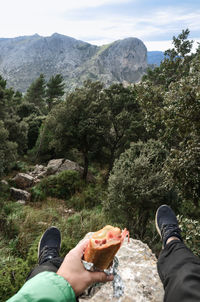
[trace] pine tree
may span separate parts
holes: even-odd
[[[64,94],[64,88],[65,84],[63,82],[64,79],[63,79],[62,75],[58,74],[56,76],[52,76],[49,81],[48,80],[46,94],[49,111],[50,111],[54,103],[55,105],[60,97],[61,98]]]
[[[24,99],[25,101],[26,102],[34,104],[37,107],[43,112],[45,111],[45,99],[44,101],[45,95],[45,81],[44,76],[42,73],[30,86],[28,89]]]

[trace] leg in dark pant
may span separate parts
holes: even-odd
[[[45,271],[49,271],[54,272],[56,273],[63,261],[63,258],[58,257],[47,261],[40,265],[38,265],[31,271],[27,277],[26,281],[27,281],[38,274]]]
[[[158,260],[158,272],[161,280],[163,284],[165,291],[164,302],[200,302],[200,259],[193,254],[185,245],[184,243],[178,240],[174,240],[167,244],[161,253]]]

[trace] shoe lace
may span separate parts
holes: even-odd
[[[166,224],[168,225],[164,225],[162,228],[161,232],[162,236],[166,238],[167,237],[170,235],[172,235],[173,237],[173,235],[178,237],[179,238],[180,238],[180,234],[181,230],[178,226],[177,224]]]
[[[41,264],[53,258],[55,258],[59,256],[58,249],[54,247],[43,246],[45,247],[41,250],[39,258],[39,263]]]

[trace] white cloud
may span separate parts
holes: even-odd
[[[139,1],[137,0],[78,0],[74,1],[68,0],[57,0],[56,2],[52,0],[7,0],[1,5],[0,16],[0,37],[12,37],[22,35],[30,35],[37,33],[44,36],[48,36],[55,32],[63,34],[98,45],[106,44],[118,39],[122,39],[128,37],[137,37],[144,41],[148,49],[155,50],[165,50],[169,48],[171,43],[170,39],[175,35],[187,27],[192,31],[200,31],[200,9],[193,12],[185,10],[184,8],[178,8],[168,7],[164,9],[156,8],[147,12],[143,11],[140,15],[134,13],[128,16],[121,13],[111,13],[103,15],[99,14],[98,7],[105,5],[114,5],[118,3],[124,4],[128,2]],[[79,11],[83,8],[97,8],[96,10],[93,10],[94,15],[89,19],[76,17],[76,14],[68,15],[73,11]]]
[[[69,0],[26,0],[6,0],[1,5],[1,9],[0,13],[1,17],[9,18],[11,15],[16,17],[15,19],[19,17],[24,16],[25,14],[30,16],[36,14],[34,13],[41,14],[41,13],[52,14],[50,13],[56,14],[61,12],[65,12],[78,9],[93,7],[98,7],[106,5],[111,5],[113,4],[133,2],[133,0],[73,0],[75,1]]]
[[[170,40],[166,41],[168,40],[164,40],[162,41],[144,41],[144,43],[146,46],[149,52],[150,51],[164,51],[171,48],[172,46],[172,42]]]

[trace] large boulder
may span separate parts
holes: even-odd
[[[81,175],[82,177],[84,169],[77,163],[67,159],[66,160],[62,158],[63,159],[56,159],[50,160],[47,166],[47,174],[49,175],[53,174],[57,174],[63,171],[72,170],[79,172]],[[95,182],[95,177],[89,172],[88,171],[87,180],[89,182]]]
[[[59,173],[63,171],[70,170],[79,171],[77,172],[82,172],[83,170],[83,168],[78,165],[80,164],[77,164],[77,163],[70,160],[66,160],[68,159],[64,160],[62,164],[60,166],[57,171],[57,173]]]
[[[53,159],[48,162],[47,169],[47,173],[48,175],[55,174],[56,174],[63,163],[65,159],[61,158],[62,159]]]
[[[32,195],[28,192],[24,190],[19,189],[12,187],[10,188],[11,196],[12,198],[18,201],[19,200],[29,201],[31,196]]]
[[[130,302],[128,301],[137,302],[162,302],[163,300],[164,292],[163,287],[158,275],[156,265],[157,261],[155,256],[152,252],[147,245],[138,240],[130,239],[129,244],[126,239],[125,241],[117,254],[119,262],[119,273],[122,278],[125,287],[125,291],[123,297],[119,298],[113,298],[112,294],[113,294],[112,282],[110,282],[102,286],[102,288],[89,300],[92,302],[107,302],[111,301]],[[80,299],[80,301],[84,302],[84,299]]]
[[[34,180],[33,176],[30,175],[25,173],[19,173],[12,179],[14,180],[17,187],[21,189],[24,189],[31,186],[32,185]]]

